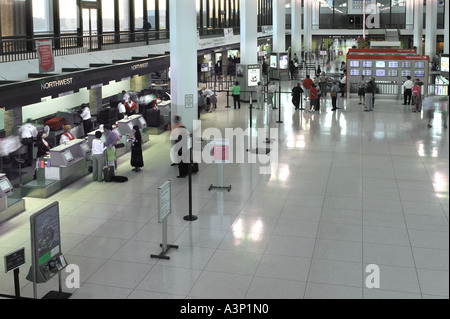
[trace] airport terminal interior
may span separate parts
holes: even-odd
[[[0,1],[0,299],[26,298],[117,299],[449,299],[449,138],[448,134],[449,28],[449,0],[379,0],[375,1],[257,0],[38,0]],[[115,159],[99,166],[100,180],[93,177],[96,169],[93,141],[107,142],[112,135],[116,137]],[[193,155],[180,164],[174,162],[179,131],[176,115],[192,136],[188,146]],[[28,123],[45,135],[49,150],[38,156],[40,140],[22,135]],[[137,165],[134,139],[140,135],[143,163]],[[317,80],[320,95],[315,99],[316,85],[310,87],[304,79]],[[107,181],[107,166],[118,178]],[[303,93],[298,97],[293,93],[298,85]]]

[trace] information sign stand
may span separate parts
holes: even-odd
[[[162,252],[158,255],[151,255],[151,259],[155,258],[159,259],[170,260],[170,257],[166,256],[168,250],[172,248],[177,249],[180,247],[173,245],[168,245],[167,234],[167,230],[168,226],[167,221],[168,216],[171,214],[171,182],[169,181],[159,188],[158,189],[159,197],[158,195],[159,209],[159,223],[163,223],[162,238],[162,244],[160,245],[162,248]]]
[[[16,251],[4,257],[5,273],[14,272],[14,278],[15,296],[0,294],[0,297],[9,298],[22,299],[20,293],[20,283],[19,279],[20,267],[25,264],[25,248]]]
[[[214,189],[222,190],[226,190],[230,192],[232,187],[230,186],[224,187],[224,164],[230,162],[229,155],[229,150],[230,144],[228,140],[215,140],[211,142],[212,146],[212,154],[214,163],[216,163],[218,168],[218,185],[216,186],[211,185],[209,188],[209,192]]]

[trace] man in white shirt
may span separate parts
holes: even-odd
[[[18,132],[21,139],[21,141],[22,145],[26,145],[28,149],[26,163],[27,167],[31,165],[33,160],[33,142],[36,137],[37,137],[38,133],[38,131],[36,127],[32,124],[32,120],[30,118],[26,123],[19,128]]]
[[[101,139],[101,138],[103,134],[99,131],[98,130],[95,134],[95,138],[92,142],[93,167],[93,181],[103,182],[103,174],[102,176],[104,166],[105,166],[104,152],[106,149],[104,143]]]
[[[88,105],[84,104],[82,107],[82,111],[80,115],[83,121],[83,123],[84,135],[87,136],[87,135],[92,129],[92,125],[91,114],[90,109]]]
[[[126,112],[125,102],[123,99],[118,105],[118,109],[120,116],[121,119],[125,118]]]
[[[412,89],[414,85],[414,83],[411,79],[411,76],[407,76],[407,79],[404,84],[404,101],[403,105],[411,105],[412,95]]]

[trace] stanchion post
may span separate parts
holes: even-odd
[[[195,221],[199,218],[197,216],[193,216],[192,209],[192,176],[193,156],[193,139],[191,135],[190,140],[191,140],[190,144],[190,158],[188,170],[189,180],[189,215],[184,217],[184,220],[189,221]]]
[[[231,108],[230,104],[229,103],[229,88],[227,88],[227,104],[225,108]]]
[[[278,123],[283,123],[283,121],[281,121],[281,82],[279,86],[278,98],[278,102],[279,106],[278,110],[279,114],[279,118],[277,122]]]

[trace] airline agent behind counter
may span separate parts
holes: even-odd
[[[66,144],[71,141],[76,139],[73,133],[71,133],[72,126],[68,125],[67,124],[64,128],[65,133],[63,133],[60,139],[60,145]]]

